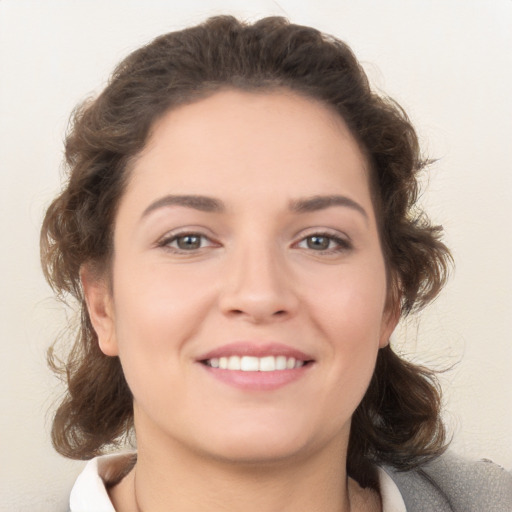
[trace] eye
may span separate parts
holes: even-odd
[[[206,247],[215,245],[208,237],[200,233],[178,233],[180,234],[171,235],[164,238],[157,245],[174,252],[190,252],[197,251]]]
[[[189,234],[185,235],[179,236],[175,238],[176,245],[179,249],[184,250],[193,250],[198,249],[202,246],[203,238],[205,238],[200,235],[194,234]]]
[[[352,248],[352,244],[349,240],[327,233],[314,233],[300,240],[297,245],[299,248],[308,249],[322,253],[332,253],[344,251]]]

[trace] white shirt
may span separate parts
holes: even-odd
[[[108,480],[108,475],[116,472],[118,468],[128,464],[134,453],[121,453],[94,458],[89,461],[77,479],[70,494],[70,512],[116,512],[109,498],[105,485],[105,480]],[[379,466],[378,472],[380,491],[383,508],[383,512],[406,512],[406,508],[399,490],[389,475]]]

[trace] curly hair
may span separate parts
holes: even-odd
[[[286,89],[323,102],[343,118],[370,164],[371,188],[388,275],[389,296],[404,316],[423,307],[434,299],[446,281],[451,262],[450,253],[441,240],[442,228],[433,225],[417,205],[419,173],[428,162],[422,159],[416,134],[404,111],[396,102],[373,91],[360,64],[346,43],[308,27],[292,24],[280,17],[268,17],[249,25],[229,16],[214,17],[197,26],[163,35],[129,55],[115,70],[105,90],[95,99],[86,101],[75,110],[65,147],[68,179],[64,189],[47,210],[41,233],[41,260],[46,279],[61,298],[74,297],[81,308],[81,320],[76,339],[65,361],[59,361],[50,348],[49,360],[54,370],[64,372],[68,390],[54,417],[52,436],[54,447],[66,457],[85,459],[101,454],[109,445],[117,445],[133,427],[133,400],[118,358],[102,354],[88,313],[80,280],[80,268],[85,264],[107,273],[113,250],[113,225],[117,208],[129,175],[131,162],[145,146],[155,121],[169,110],[210,95],[224,87],[248,91]],[[440,416],[441,398],[434,372],[402,360],[389,346],[379,351],[375,371],[365,397],[353,415],[347,462],[349,474],[365,486],[372,485],[371,464],[389,464],[399,469],[409,469],[441,453],[445,447],[445,432]]]

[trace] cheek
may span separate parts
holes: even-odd
[[[200,285],[200,276],[194,276],[186,272],[172,272],[168,269],[152,267],[130,269],[119,262],[116,268],[114,297],[115,317],[115,329],[120,358],[130,387],[137,386],[137,383],[149,383],[158,375],[163,376],[170,383],[177,372],[172,372],[190,353],[189,340],[193,338],[198,328],[201,312],[209,302],[210,293],[205,287]]]
[[[342,382],[344,386],[353,386],[365,389],[372,374],[380,343],[386,295],[386,280],[383,265],[374,265],[374,271],[370,265],[361,267],[360,271],[352,268],[350,272],[340,274],[339,278],[325,279],[323,287],[318,287],[318,282],[309,297],[312,316],[317,328],[328,342],[329,357],[334,361],[331,378]]]
[[[380,334],[386,298],[386,278],[383,263],[377,261],[352,267],[342,268],[338,272],[323,276],[322,279],[312,279],[306,288],[311,291],[304,296],[309,302],[312,309],[319,320],[319,324],[329,330],[331,336],[338,337],[346,343],[355,344],[363,340],[371,341],[373,338],[377,342]]]
[[[189,272],[188,269],[162,265],[148,265],[133,269],[119,262],[117,269],[114,296],[118,331],[123,334],[119,343],[123,343],[125,338],[136,339],[135,333],[141,334],[146,344],[157,343],[163,337],[168,345],[175,337],[171,335],[172,331],[177,334],[188,329],[196,323],[197,316],[202,304],[210,294],[207,288],[208,279],[204,279],[196,272]]]

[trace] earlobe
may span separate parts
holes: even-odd
[[[379,348],[385,348],[389,343],[390,338],[399,321],[401,312],[400,303],[399,299],[392,302],[394,303],[388,305],[385,310],[383,315],[381,327],[381,331],[379,343]]]
[[[113,306],[111,294],[107,281],[105,277],[98,277],[97,273],[87,265],[83,265],[80,271],[80,277],[90,319],[97,336],[100,349],[105,355],[112,356],[118,356],[118,351],[117,342],[115,334],[115,326]]]

